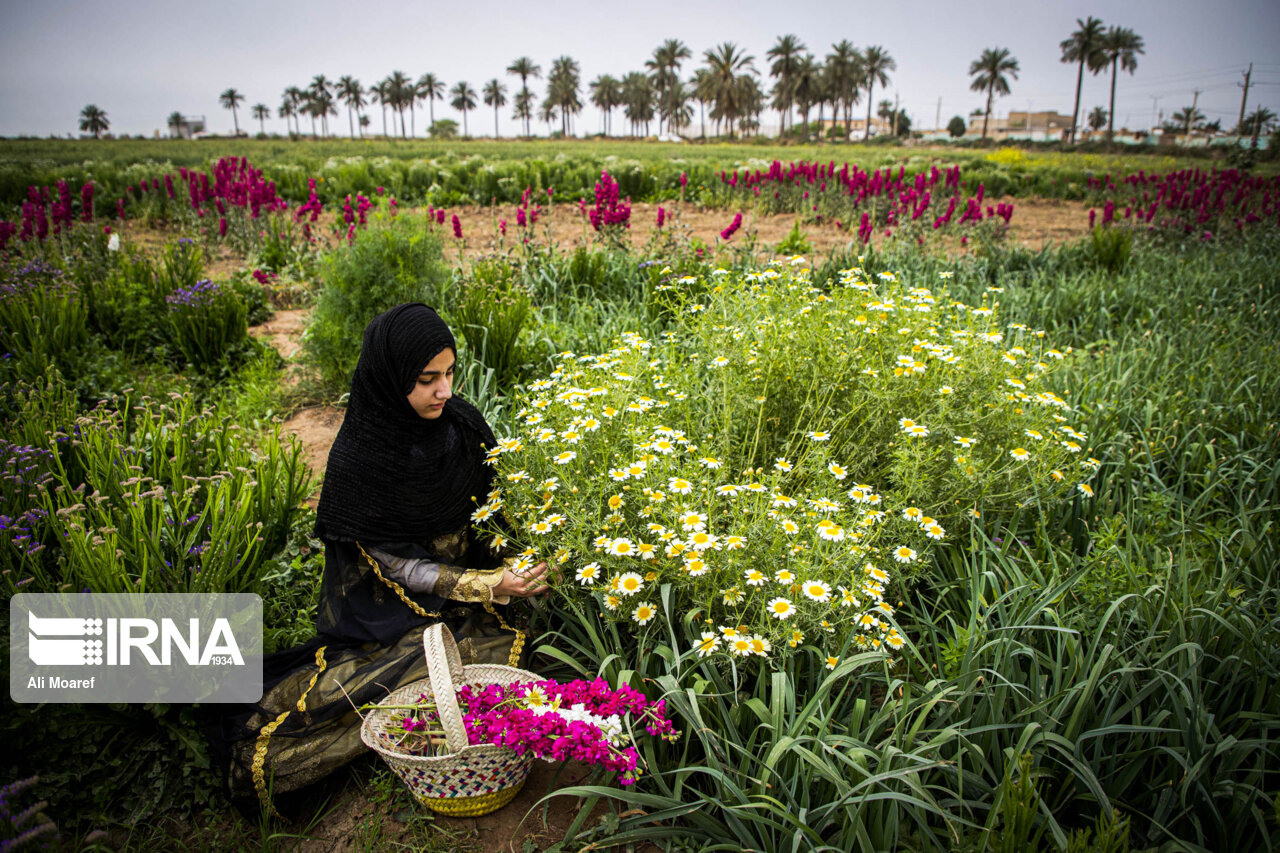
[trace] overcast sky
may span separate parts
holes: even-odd
[[[277,2],[270,0],[117,0],[108,3],[67,0],[0,0],[0,136],[75,134],[78,112],[91,102],[107,112],[114,133],[153,135],[171,112],[206,116],[213,132],[231,132],[232,115],[218,105],[218,93],[232,86],[245,96],[239,125],[257,131],[248,109],[259,102],[272,109],[267,132],[283,132],[284,122],[274,117],[286,86],[304,86],[318,73],[332,80],[350,73],[367,86],[399,69],[414,78],[431,71],[450,85],[464,79],[476,90],[497,76],[513,94],[520,81],[503,73],[514,58],[527,54],[546,71],[555,57],[568,54],[580,63],[583,87],[599,74],[637,71],[666,38],[682,39],[695,54],[681,71],[687,78],[709,47],[731,40],[756,57],[756,67],[767,76],[766,52],[781,34],[794,34],[820,59],[841,39],[884,46],[898,64],[884,93],[878,87],[873,100],[897,95],[918,128],[932,128],[941,98],[942,123],[982,105],[982,96],[969,91],[968,65],[987,47],[1007,47],[1022,67],[1009,97],[998,99],[994,115],[1029,108],[1071,113],[1076,69],[1060,62],[1059,44],[1087,14],[1137,31],[1147,46],[1134,75],[1122,74],[1117,88],[1116,125],[1148,127],[1157,109],[1167,115],[1192,102],[1193,90],[1200,89],[1198,108],[1229,129],[1238,118],[1244,69],[1254,62],[1248,109],[1261,104],[1280,114],[1280,0],[898,0],[815,0],[698,2],[591,0],[455,0],[450,3],[376,0]],[[1108,103],[1110,77],[1086,75],[1081,112]],[[472,135],[493,134],[494,111],[482,105],[467,118]],[[588,105],[576,125],[579,133],[599,131],[600,114]],[[500,134],[513,135],[510,103],[500,110]],[[347,134],[347,110],[341,108],[331,130]],[[436,116],[460,119],[460,113],[436,101]],[[374,132],[381,129],[381,111],[371,109]],[[777,124],[775,112],[761,117],[765,126]]]

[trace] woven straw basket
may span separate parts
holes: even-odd
[[[401,731],[393,713],[375,710],[365,716],[361,729],[362,742],[380,754],[423,804],[439,813],[456,817],[473,817],[493,812],[509,803],[524,785],[532,762],[531,754],[520,755],[510,748],[487,745],[470,745],[455,692],[464,685],[478,687],[540,680],[536,674],[506,665],[462,665],[454,638],[442,623],[426,628],[423,639],[430,677],[404,686],[384,699],[379,705],[403,705],[416,703],[424,693],[429,701],[434,694],[449,753],[441,756],[418,756],[405,753],[396,743]]]

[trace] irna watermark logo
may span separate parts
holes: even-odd
[[[85,594],[22,594],[11,599],[10,616],[11,663],[10,682],[11,697],[18,702],[252,702],[261,697],[262,604],[259,595],[248,594]]]

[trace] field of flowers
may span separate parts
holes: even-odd
[[[885,149],[863,164],[832,162],[826,150],[697,147],[679,161],[639,144],[612,156],[584,144],[554,158],[521,157],[518,143],[307,162],[287,143],[232,142],[213,159],[163,148],[164,162],[132,162],[122,141],[118,160],[87,164],[4,149],[0,234],[0,586],[16,591],[252,591],[264,596],[268,649],[285,648],[310,636],[322,558],[306,502],[316,483],[281,419],[299,408],[342,400],[368,319],[405,299],[436,304],[458,333],[461,390],[483,408],[500,439],[490,454],[498,482],[474,521],[559,570],[546,603],[525,613],[536,633],[530,668],[558,681],[599,678],[664,702],[680,740],[638,739],[638,779],[625,789],[597,779],[552,793],[581,799],[559,849],[648,843],[669,850],[1269,850],[1280,837],[1280,616],[1280,289],[1276,178],[1176,163],[999,152],[939,156]],[[222,800],[199,729],[205,708],[20,706],[8,702],[0,723],[11,744],[0,781],[18,780],[13,815],[33,803],[74,844],[103,829],[113,847],[282,846],[324,824],[327,805],[299,822],[243,822]],[[1034,252],[1001,242],[1008,195],[1074,198],[1099,219],[1090,239]],[[744,209],[797,211],[847,224],[848,248],[825,256],[797,253],[794,240],[742,253],[734,234]],[[353,833],[359,850],[386,847],[393,815],[416,810],[387,773],[363,768],[335,783],[371,809]],[[699,241],[670,224],[638,249],[618,241],[639,198],[661,202],[661,217],[700,203],[725,211],[721,241]],[[307,311],[301,354],[287,362],[248,332],[277,309]],[[572,200],[589,243],[565,250],[538,226],[547,204]],[[512,211],[483,226],[456,218],[457,204],[497,198]],[[914,239],[945,227],[974,239],[962,256]],[[405,844],[457,846],[425,820],[411,822]],[[483,253],[446,261],[446,246],[482,242]],[[901,230],[908,239],[863,241],[865,228]],[[33,811],[0,832],[30,832]]]

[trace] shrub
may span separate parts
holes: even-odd
[[[206,369],[224,362],[230,349],[245,340],[247,333],[247,306],[238,295],[209,280],[203,280],[188,288],[179,288],[167,296],[168,316],[175,344],[189,363],[201,369]]]
[[[1089,258],[1093,265],[1114,275],[1122,271],[1128,262],[1132,252],[1133,232],[1125,228],[1105,228],[1097,225],[1092,231],[1089,243]]]
[[[486,367],[493,370],[500,386],[506,388],[514,385],[525,358],[520,346],[520,334],[530,318],[531,302],[529,293],[518,281],[516,269],[504,260],[479,261],[472,267],[472,280],[464,284],[459,302],[452,313],[453,328],[462,334],[471,353]]]
[[[357,232],[352,242],[340,246],[324,257],[322,265],[323,286],[303,342],[306,355],[318,371],[323,386],[334,395],[347,392],[360,350],[364,328],[374,317],[400,303],[419,301],[444,309],[451,279],[448,267],[442,260],[440,241],[421,226],[423,221],[401,216],[382,225]]]
[[[52,368],[73,369],[77,360],[77,351],[86,340],[88,315],[85,300],[61,270],[37,260],[21,265],[13,264],[0,270],[0,349],[7,364],[4,372],[29,381],[46,375]]]
[[[724,272],[701,302],[683,305],[683,323],[659,344],[631,335],[601,356],[562,355],[558,369],[532,385],[516,418],[516,433],[492,451],[503,484],[475,514],[481,522],[500,514],[530,558],[564,565],[560,595],[638,633],[678,622],[691,610],[706,622],[702,649],[786,656],[790,648],[809,647],[830,658],[846,647],[900,646],[888,590],[891,569],[912,578],[947,525],[965,529],[969,514],[1006,512],[1058,496],[1084,475],[1084,435],[1067,424],[1068,405],[1051,390],[1054,355],[1040,336],[1017,323],[1001,331],[991,304],[971,308],[883,273],[875,284],[860,270],[846,270],[841,286],[828,293],[812,287],[807,272],[772,269],[735,278]]]
[[[70,423],[68,398],[56,380],[45,389],[19,388],[16,394],[18,423],[29,423],[21,441],[0,446],[0,490],[10,522],[0,534],[0,562],[5,592],[49,592],[86,589],[96,592],[225,592],[258,591],[263,560],[282,546],[300,502],[308,494],[310,477],[299,445],[282,440],[277,426],[255,443],[231,420],[196,410],[188,397],[176,394],[170,403],[124,401],[117,407],[103,405]]]

